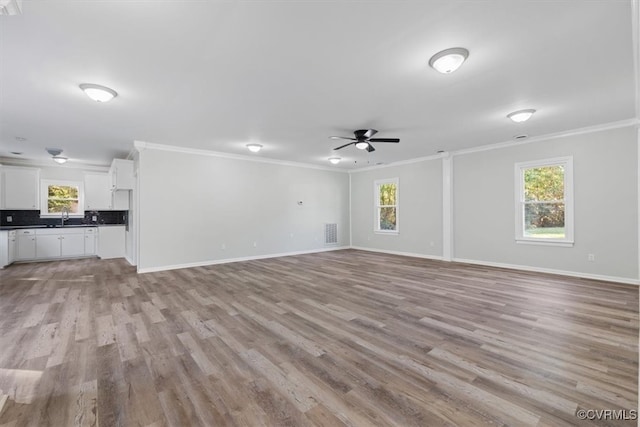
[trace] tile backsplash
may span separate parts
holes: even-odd
[[[61,217],[49,218],[40,218],[40,210],[0,210],[0,226],[18,226],[41,225],[55,225],[60,223]],[[84,218],[70,218],[64,223],[68,225],[93,224],[127,224],[128,211],[85,211]],[[94,215],[96,218],[95,222],[93,219]]]

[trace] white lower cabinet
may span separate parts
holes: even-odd
[[[59,234],[36,234],[36,259],[43,259],[59,257],[61,256],[60,248],[60,244],[61,242]]]
[[[16,251],[17,243],[16,232],[15,230],[11,230],[8,234],[8,264],[9,264],[13,263],[16,259]]]
[[[98,255],[98,227],[70,227],[68,228],[46,228],[13,230],[0,232],[0,268],[15,261],[49,260]],[[108,244],[112,239],[106,238]],[[116,229],[124,229],[124,227],[116,227]]]
[[[96,244],[97,229],[93,228],[86,228],[84,236],[84,255],[94,255],[97,253]]]
[[[23,260],[31,260],[36,259],[36,241],[35,230],[17,230],[17,238],[16,255],[15,259],[18,261]]]
[[[61,236],[61,257],[68,257],[85,256],[85,245],[84,232],[82,233],[75,233],[65,234]]]

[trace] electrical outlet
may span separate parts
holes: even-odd
[[[221,245],[221,250],[226,250],[226,245],[227,244],[223,243]]]
[[[95,222],[97,221],[97,216],[95,215],[92,216],[92,221]]]
[[[253,246],[254,248],[257,247],[257,242],[253,242]]]
[[[12,216],[7,216],[6,219],[7,222],[10,223],[12,222]]]
[[[294,237],[294,233],[290,233],[290,238],[293,238]]]
[[[588,254],[588,261],[590,262],[594,262],[595,260],[595,254]]]
[[[435,245],[434,241],[430,241],[430,247],[434,247]]]

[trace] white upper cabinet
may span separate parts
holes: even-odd
[[[111,165],[109,173],[111,178],[111,190],[133,190],[135,182],[134,177],[134,163],[132,160],[114,159]]]
[[[85,210],[108,210],[112,209],[112,196],[110,188],[111,184],[110,175],[106,173],[87,173],[84,175],[85,205]]]
[[[2,187],[0,204],[3,209],[30,210],[34,210],[39,209],[39,193],[40,169],[34,168],[7,166],[2,166],[2,177],[1,181]]]
[[[126,191],[112,191],[111,184],[111,178],[110,174],[104,173],[86,173],[84,176],[85,206],[85,210],[93,211],[102,210],[129,210],[129,193]]]

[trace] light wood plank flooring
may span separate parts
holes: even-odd
[[[637,425],[631,420],[580,421],[575,414],[582,409],[638,410],[638,287],[625,285],[348,250],[139,275],[123,260],[84,260],[13,265],[0,273],[0,426],[334,426],[345,425],[450,426],[510,425],[535,426],[590,425]]]

